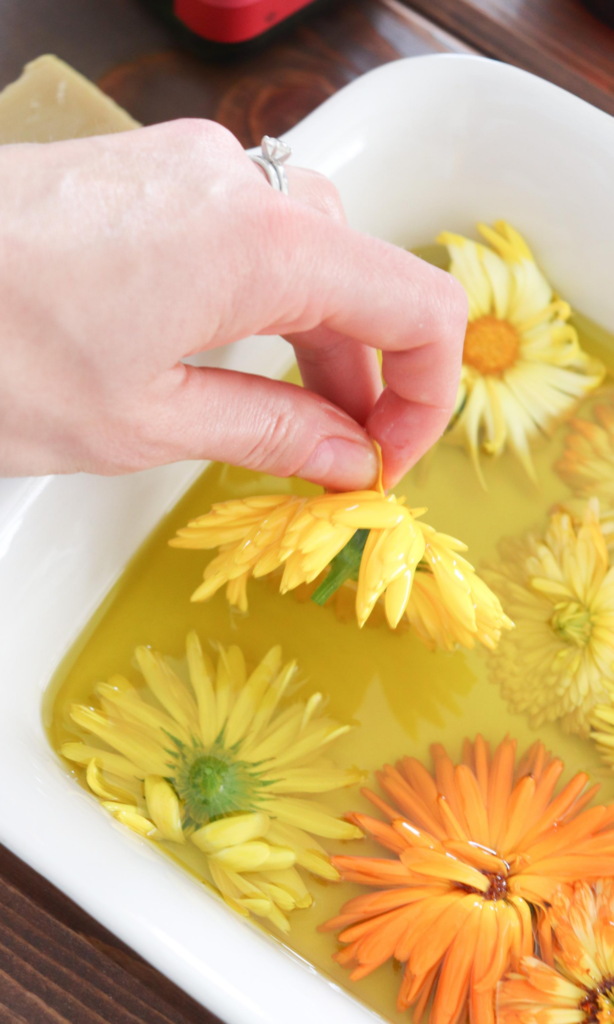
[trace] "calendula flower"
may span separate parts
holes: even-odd
[[[586,499],[598,494],[601,503],[605,506],[614,506],[614,406],[599,403],[593,408],[594,421],[575,417],[571,422],[564,453],[557,465],[557,469],[577,497]]]
[[[210,550],[219,547],[219,554],[206,566],[203,583],[192,596],[192,601],[206,600],[225,584],[228,602],[242,610],[247,610],[247,582],[250,577],[259,577],[282,570],[280,589],[282,594],[315,580],[328,569],[327,576],[312,598],[322,604],[343,584],[355,580],[356,592],[355,608],[358,625],[362,627],[381,598],[389,625],[395,629],[404,615],[427,645],[452,650],[457,643],[470,648],[478,641],[493,649],[503,630],[512,627],[498,600],[461,555],[467,546],[419,521],[426,509],[408,509],[396,495],[386,496],[380,485],[377,489],[304,498],[284,495],[238,499],[214,505],[210,512],[188,524],[170,543],[175,547]]]
[[[499,221],[492,227],[477,225],[488,246],[445,231],[436,240],[447,247],[450,258],[449,270],[464,286],[469,298],[469,322],[464,345],[462,374],[450,436],[467,446],[482,485],[484,481],[479,460],[479,448],[491,455],[499,455],[508,445],[519,458],[530,477],[536,479],[530,452],[530,442],[540,431],[547,432],[604,378],[604,366],[581,350],[576,330],[569,323],[570,305],[558,298],[538,267],[524,239],[507,222]]]
[[[377,778],[390,803],[368,790],[364,791],[386,820],[357,813],[349,818],[394,855],[385,858],[338,856],[332,859],[344,879],[377,890],[351,899],[323,929],[338,931],[345,947],[334,959],[351,969],[354,981],[364,977],[392,958],[405,966],[397,1003],[399,1012],[413,1006],[413,1020],[419,1024],[431,1001],[430,1024],[456,1024],[467,1019],[484,1024],[493,1023],[495,986],[518,958],[533,954],[533,911],[547,906],[561,886],[581,878],[592,880],[614,872],[614,808],[584,809],[599,787],[586,790],[588,775],[580,773],[554,798],[554,789],[563,769],[562,761],[551,758],[541,743],[534,744],[516,766],[516,742],[506,738],[491,755],[489,746],[479,735],[474,743],[465,742],[462,763],[455,766],[441,745],[433,746],[433,775],[415,758],[406,757],[394,767],[387,765]]]
[[[492,679],[500,685],[502,693],[513,712],[526,712],[533,726],[559,719],[565,731],[588,735],[591,714],[598,703],[608,700],[607,682],[614,681],[614,569],[600,523],[599,503],[594,499],[585,504],[580,524],[576,525],[568,512],[558,511],[552,513],[544,537],[530,536],[502,546],[503,557],[499,565],[484,574],[504,601],[517,626],[513,634],[504,638],[495,657],[490,662]]]
[[[334,882],[340,877],[315,836],[343,840],[362,835],[357,827],[340,819],[311,797],[354,784],[363,776],[358,770],[338,768],[323,752],[349,729],[323,714],[321,693],[281,708],[282,699],[295,672],[295,663],[282,664],[281,648],[275,646],[249,675],[240,647],[219,648],[216,670],[193,632],[186,638],[190,686],[181,681],[163,657],[144,646],[136,649],[136,659],[147,686],[137,689],[121,675],[95,687],[99,708],[73,704],[70,715],[87,741],[66,743],[61,750],[65,757],[87,767],[86,778],[90,789],[119,821],[148,839],[193,844],[201,851],[209,879],[235,910],[265,918],[284,931],[288,930],[287,911],[309,906],[313,900],[297,867]]]
[[[532,956],[521,959],[518,969],[500,984],[497,999],[497,1019],[500,1024],[610,1024],[614,1019],[614,879],[600,879],[593,888],[585,882],[577,882],[570,891],[562,891],[554,897],[552,907],[546,911],[542,936],[542,954],[548,962]]]

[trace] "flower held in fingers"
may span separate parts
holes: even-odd
[[[383,601],[389,626],[394,629],[404,616],[427,645],[452,650],[457,643],[470,648],[478,641],[492,649],[498,643],[502,630],[512,627],[498,600],[461,554],[467,547],[450,536],[439,533],[419,519],[425,509],[409,509],[394,494],[386,496],[381,485],[373,490],[322,495],[310,498],[281,495],[243,498],[214,505],[211,511],[182,528],[170,545],[190,549],[219,549],[218,555],[206,566],[203,583],[193,594],[192,601],[206,600],[224,585],[230,604],[247,611],[247,583],[250,578],[281,572],[280,590],[283,594],[328,573],[312,598],[322,604],[344,583],[356,589],[356,618],[362,628],[379,600]]]

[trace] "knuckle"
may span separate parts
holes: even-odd
[[[345,222],[345,213],[340,195],[335,185],[325,176],[317,172],[312,172],[313,178],[313,186],[318,202],[320,209],[325,213],[337,221]]]
[[[297,420],[290,406],[276,410],[273,415],[269,415],[261,426],[256,440],[241,461],[245,467],[254,470],[264,470],[278,476],[284,477],[292,474],[296,467],[295,445],[297,438]]]
[[[198,118],[180,118],[161,125],[160,130],[166,133],[169,141],[176,145],[186,146],[193,150],[194,148],[201,149],[209,156],[231,151],[243,153],[243,149],[234,135],[227,129],[218,123],[210,120]]]

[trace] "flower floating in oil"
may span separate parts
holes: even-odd
[[[574,498],[565,501],[564,505],[575,517],[587,498],[595,495],[599,496],[601,525],[608,545],[614,547],[614,404],[600,402],[593,407],[593,419],[575,418],[571,421],[564,452],[556,467],[561,476],[574,492]]]
[[[614,506],[614,404],[598,403],[593,410],[594,419],[574,418],[571,422],[564,453],[556,466],[559,472],[576,496],[587,498],[597,494],[604,504]]]
[[[425,509],[408,509],[402,498],[385,494],[380,482],[374,490],[322,495],[311,498],[277,495],[232,500],[214,505],[210,512],[187,524],[169,544],[179,548],[208,550],[219,548],[219,554],[205,567],[204,581],[191,597],[195,601],[205,601],[225,585],[228,602],[246,612],[248,579],[282,571],[280,589],[284,594],[327,573],[311,599],[324,604],[342,585],[355,586],[355,610],[359,626],[363,626],[381,599],[390,628],[395,628],[404,617],[427,646],[451,650],[458,644],[471,649],[477,641],[494,650],[503,631],[512,627],[498,600],[461,554],[467,546],[419,520]]]
[[[484,480],[479,458],[479,449],[490,455],[498,455],[508,446],[515,452],[531,479],[536,480],[529,443],[540,432],[547,432],[585,396],[600,384],[605,372],[602,364],[582,351],[575,328],[568,323],[571,307],[557,296],[536,263],[523,237],[507,223],[501,220],[492,227],[477,225],[488,246],[445,231],[436,240],[446,247],[450,258],[449,271],[465,286],[469,300],[469,320],[464,347],[461,380],[449,437],[467,447],[482,484]]]
[[[608,682],[614,682],[614,565],[601,528],[598,501],[593,499],[585,504],[579,525],[564,511],[554,511],[543,537],[533,535],[501,544],[502,556],[500,563],[484,574],[505,603],[515,621],[515,632],[504,639],[490,663],[492,680],[498,684],[512,711],[527,713],[533,726],[559,719],[565,731],[588,735],[591,714],[598,703],[609,700]]]
[[[122,675],[95,687],[99,708],[73,704],[70,716],[87,741],[64,743],[63,756],[85,767],[88,787],[120,822],[147,838],[182,844],[189,840],[202,852],[209,879],[235,910],[265,918],[284,931],[288,930],[287,912],[311,905],[312,899],[297,866],[332,882],[340,876],[315,836],[344,840],[362,835],[356,826],[340,819],[310,796],[349,786],[363,778],[359,770],[338,768],[323,752],[349,729],[323,714],[321,694],[279,707],[297,668],[294,663],[282,664],[281,648],[275,646],[248,676],[242,650],[238,647],[220,648],[216,671],[194,632],[186,638],[190,687],[186,686],[160,655],[139,646],[135,657],[146,683],[145,691],[137,689]],[[91,736],[104,743],[102,747],[91,744]]]
[[[430,1005],[430,1024],[454,1024],[467,1018],[485,1024],[494,1022],[494,996],[498,982],[518,959],[534,953],[533,912],[548,906],[561,886],[614,874],[614,807],[585,809],[598,787],[586,790],[588,776],[580,772],[554,797],[555,786],[564,768],[561,760],[551,758],[541,743],[534,744],[516,764],[516,742],[506,738],[491,755],[489,745],[479,735],[474,743],[465,742],[462,763],[456,766],[439,743],[433,746],[434,774],[414,758],[406,757],[394,767],[387,765],[377,778],[390,803],[368,790],[363,791],[386,820],[352,813],[349,818],[395,857],[336,856],[332,860],[344,879],[376,890],[350,900],[323,929],[338,931],[345,947],[334,958],[352,970],[352,979],[361,979],[393,957],[405,968],[398,996],[398,1011],[413,1007],[413,1019],[418,1024]]]
[[[540,929],[542,959],[532,956],[521,959],[518,968],[500,984],[497,996],[497,1024],[611,1024],[614,1020],[614,878],[598,880],[594,888],[580,881],[569,891],[563,890],[555,896],[552,907],[546,911]]]

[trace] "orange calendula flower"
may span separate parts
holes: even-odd
[[[430,1004],[430,1024],[457,1024],[469,1013],[471,1021],[489,1024],[494,1020],[494,996],[497,984],[519,958],[534,953],[532,911],[547,906],[561,886],[582,878],[592,881],[614,872],[614,807],[585,808],[599,787],[587,788],[588,775],[578,773],[555,798],[554,789],[563,770],[562,761],[551,758],[541,743],[534,744],[516,765],[516,742],[506,738],[491,755],[489,745],[479,735],[474,743],[465,741],[462,763],[455,765],[440,744],[433,745],[434,774],[429,773],[420,762],[407,756],[394,767],[387,765],[377,778],[390,803],[368,790],[363,791],[387,821],[357,813],[349,818],[396,855],[392,858],[338,856],[332,860],[344,879],[377,889],[349,901],[337,917],[323,928],[338,931],[345,948],[335,958],[352,969],[352,979],[363,978],[392,957],[405,966],[397,1003],[399,1012],[414,1006],[413,1020],[418,1024]]]
[[[284,594],[327,573],[312,599],[322,604],[343,584],[355,588],[355,609],[359,627],[363,626],[381,599],[390,628],[396,628],[404,616],[427,646],[451,650],[458,644],[471,649],[477,641],[494,650],[504,630],[512,627],[498,600],[462,555],[467,546],[418,520],[426,510],[406,508],[403,498],[385,494],[380,482],[373,490],[303,497],[285,495],[257,496],[215,504],[209,513],[187,524],[170,543],[173,547],[219,551],[204,571],[204,581],[191,597],[193,601],[205,601],[225,585],[229,604],[247,611],[247,580],[281,572],[280,592]]]
[[[594,888],[584,882],[578,882],[570,892],[563,891],[555,896],[551,909],[546,912],[542,926],[542,954],[548,962],[529,956],[521,960],[517,971],[511,974],[500,984],[497,995],[497,1017],[499,1024],[610,1024],[614,1019],[614,878],[598,880]]]

